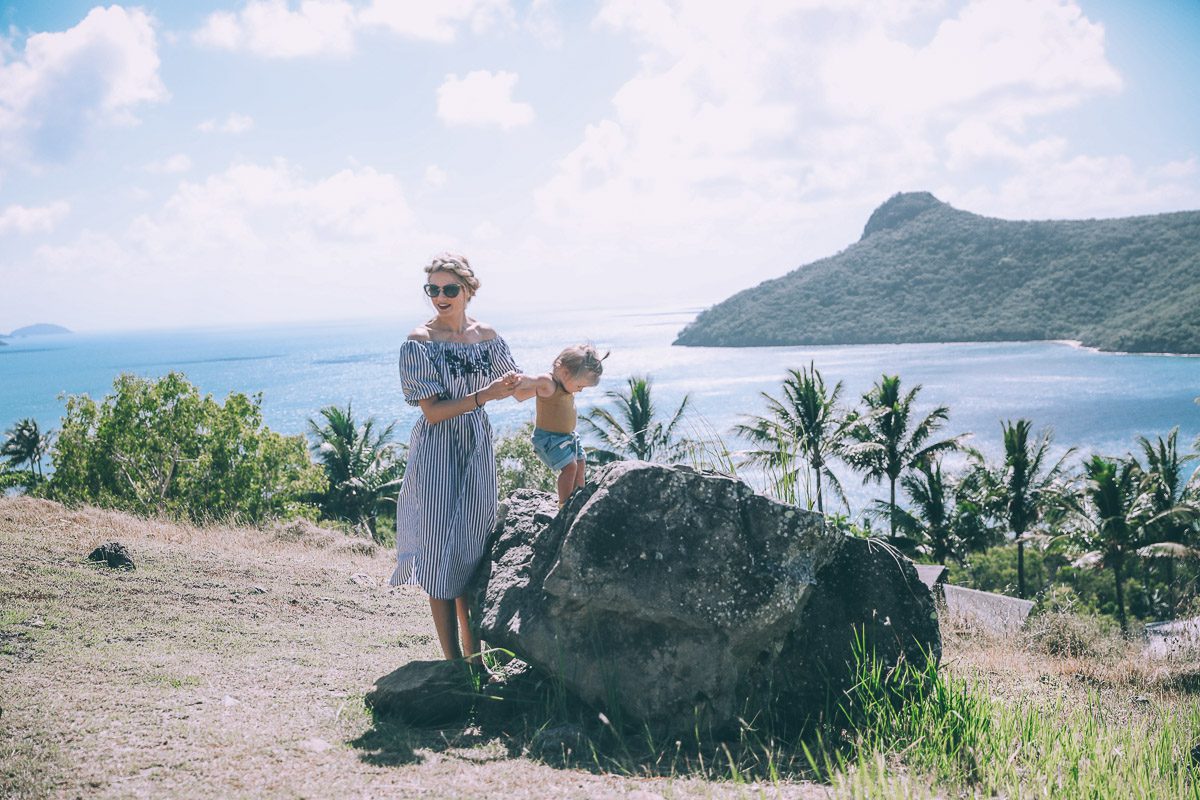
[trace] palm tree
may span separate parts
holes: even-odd
[[[1200,454],[1180,455],[1178,447],[1178,428],[1174,428],[1165,439],[1159,435],[1154,442],[1140,435],[1137,440],[1146,464],[1143,474],[1136,514],[1141,525],[1145,544],[1137,553],[1145,557],[1162,557],[1166,560],[1169,611],[1174,612],[1174,568],[1176,558],[1200,557],[1200,530],[1196,527],[1200,519],[1200,486],[1189,488],[1185,467],[1189,462],[1200,459]]]
[[[18,421],[6,434],[6,440],[0,448],[0,457],[8,458],[10,465],[18,466],[28,462],[30,471],[36,476],[36,481],[40,482],[43,477],[41,462],[51,447],[54,435],[53,431],[42,432],[36,420],[28,417]]]
[[[319,502],[326,516],[347,521],[354,525],[365,524],[373,539],[377,541],[376,520],[380,502],[390,498],[385,494],[401,484],[406,462],[390,442],[395,422],[379,431],[375,418],[369,418],[360,425],[354,419],[352,406],[349,402],[345,408],[327,406],[320,411],[324,424],[308,420],[310,434],[317,440],[312,449],[328,478],[328,489]]]
[[[902,474],[942,454],[959,449],[961,436],[935,441],[929,440],[948,418],[948,409],[941,405],[913,425],[913,403],[921,387],[917,385],[905,395],[901,394],[900,377],[885,375],[862,397],[867,413],[852,414],[848,422],[849,444],[845,447],[843,457],[853,467],[864,473],[863,483],[880,482],[886,477],[889,484],[888,512],[891,538],[896,539],[897,516],[896,483]]]
[[[910,499],[911,509],[895,509],[895,524],[904,536],[906,549],[930,557],[935,563],[944,563],[949,557],[961,561],[962,544],[956,525],[959,510],[955,507],[951,490],[943,474],[940,460],[931,460],[918,464],[915,471],[901,476],[900,485]],[[875,501],[880,510],[875,516],[892,516],[892,509],[881,501]]]
[[[1076,515],[1079,525],[1067,535],[1066,541],[1085,552],[1074,561],[1074,566],[1107,568],[1113,571],[1119,623],[1124,630],[1127,626],[1123,589],[1126,563],[1135,557],[1141,542],[1136,513],[1143,473],[1138,463],[1132,458],[1113,460],[1095,455],[1084,463],[1086,481],[1081,495],[1077,498]]]
[[[814,481],[817,511],[824,513],[822,481],[826,481],[842,501],[846,502],[845,494],[837,477],[829,467],[829,460],[839,452],[845,437],[847,418],[838,414],[838,401],[844,385],[840,381],[828,391],[821,375],[810,362],[809,368],[790,369],[782,384],[783,397],[779,399],[764,391],[760,394],[767,402],[768,414],[764,416],[748,415],[748,423],[735,426],[735,432],[750,440],[757,447],[747,453],[746,463],[761,465],[780,472],[784,484],[795,486],[802,466],[796,463],[797,457],[805,464]]]
[[[581,420],[602,444],[592,452],[602,461],[612,461],[627,457],[640,460],[670,463],[682,457],[685,443],[675,439],[675,431],[686,411],[691,396],[685,395],[678,408],[665,422],[659,419],[652,398],[652,379],[647,376],[629,377],[624,390],[609,391],[604,396],[615,404],[615,409],[594,408]]]
[[[1004,449],[1004,461],[998,468],[989,469],[981,454],[972,450],[972,457],[978,466],[976,474],[981,504],[1011,532],[1018,549],[1018,596],[1026,598],[1024,548],[1036,526],[1043,520],[1046,512],[1052,505],[1064,503],[1065,493],[1062,483],[1064,462],[1076,451],[1070,448],[1052,466],[1047,466],[1053,437],[1053,429],[1044,429],[1035,441],[1030,438],[1032,422],[1020,418],[1015,423],[1010,420],[1001,423]]]

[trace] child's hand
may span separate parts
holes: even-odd
[[[490,383],[486,388],[481,391],[486,400],[495,400],[507,398],[512,395],[518,385],[520,377],[519,373],[514,371],[510,371]]]

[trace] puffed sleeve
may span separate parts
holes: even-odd
[[[413,340],[406,340],[400,349],[399,366],[403,395],[408,403],[415,406],[423,399],[447,394],[438,370],[432,361],[426,345],[421,342]]]
[[[520,371],[505,340],[501,337],[497,336],[494,343],[491,361],[491,381],[496,379],[511,371]]]

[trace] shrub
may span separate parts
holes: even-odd
[[[234,518],[255,523],[274,517],[306,513],[299,500],[324,488],[322,471],[309,461],[305,439],[272,432],[262,424],[261,397],[232,392],[222,404],[203,394],[180,373],[173,372],[157,380],[122,374],[114,381],[113,392],[98,403],[86,395],[68,396],[61,430],[52,455],[55,469],[46,491],[51,497],[68,502],[85,502],[142,513],[169,514],[197,522]]]
[[[499,496],[502,500],[519,488],[527,488],[552,493],[556,492],[556,476],[538,458],[534,451],[531,440],[533,423],[526,423],[514,432],[498,438],[495,447]]]
[[[1025,624],[1024,632],[1027,645],[1033,650],[1060,657],[1081,657],[1103,659],[1118,655],[1126,647],[1118,625],[1112,618],[1080,610],[1080,599],[1070,587],[1058,585],[1053,587],[1041,597]]]

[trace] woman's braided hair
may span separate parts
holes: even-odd
[[[423,268],[428,275],[438,272],[450,272],[457,278],[458,282],[464,286],[468,297],[473,297],[481,284],[470,265],[466,256],[457,253],[443,252],[433,257],[428,265]]]
[[[610,355],[607,351],[602,357],[594,346],[585,343],[571,346],[564,349],[556,358],[554,362],[554,367],[561,367],[573,377],[579,377],[586,373],[591,374],[597,383],[603,372],[603,361]]]

